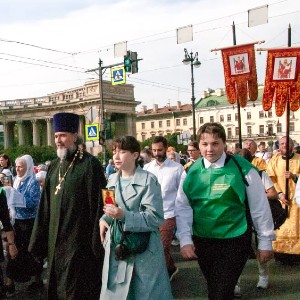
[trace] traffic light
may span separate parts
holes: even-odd
[[[131,51],[127,51],[127,53],[128,54],[124,55],[124,68],[126,72],[131,72],[132,68],[131,53]]]
[[[131,60],[131,73],[133,74],[138,72],[138,65],[137,52],[131,52],[130,58]]]
[[[138,63],[137,52],[127,51],[127,53],[124,57],[124,66],[126,73],[131,73],[133,74],[138,72]]]

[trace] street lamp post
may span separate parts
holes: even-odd
[[[192,103],[192,111],[193,131],[193,135],[192,140],[195,140],[196,138],[196,125],[195,108],[195,104],[194,85],[194,67],[198,68],[199,66],[200,68],[201,63],[198,59],[198,52],[195,53],[195,56],[192,50],[189,54],[186,48],[184,48],[185,56],[185,57],[182,62],[187,65],[190,64],[191,66],[191,77],[192,95],[191,99]]]

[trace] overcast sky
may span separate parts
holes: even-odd
[[[122,57],[114,58],[114,44],[127,40],[127,50],[138,51],[138,57],[143,59],[139,64],[139,73],[127,77],[127,82],[135,85],[135,99],[150,108],[155,103],[160,105],[175,104],[177,100],[187,103],[191,100],[191,72],[190,67],[182,64],[185,47],[189,51],[198,52],[202,66],[198,69],[194,69],[196,99],[200,98],[201,91],[208,88],[216,89],[224,86],[223,67],[220,52],[212,53],[210,49],[226,47],[232,45],[232,21],[236,24],[237,45],[262,40],[267,41],[261,46],[266,48],[287,47],[287,29],[290,22],[292,29],[292,46],[300,46],[300,11],[299,0],[272,0],[268,1],[254,0],[250,1],[242,0],[123,0],[0,0],[0,100],[37,97],[78,86],[92,78],[97,78],[96,74],[84,72],[97,67],[100,57],[106,65],[122,62]],[[248,27],[248,9],[269,4],[268,12],[269,18],[268,23],[254,27]],[[177,45],[176,29],[188,25],[193,25],[193,41]],[[264,83],[266,60],[266,51],[256,56],[259,83]],[[107,70],[103,79],[109,79],[110,74]]]

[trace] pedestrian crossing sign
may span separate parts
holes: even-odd
[[[111,77],[112,85],[125,84],[126,82],[126,73],[124,67],[124,66],[120,67],[117,67],[111,68]]]
[[[99,140],[99,124],[87,124],[89,125],[85,125],[85,140],[88,141]]]

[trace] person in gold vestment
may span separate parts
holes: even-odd
[[[289,150],[288,152],[286,146],[287,138],[283,136],[279,141],[279,150],[280,154],[271,158],[268,164],[267,171],[268,174],[271,178],[278,193],[280,201],[284,204],[288,204],[289,208],[289,214],[287,219],[283,225],[276,232],[276,241],[273,242],[273,246],[275,255],[275,259],[283,263],[290,264],[300,261],[300,210],[294,199],[296,185],[300,171],[300,154],[293,153],[293,141],[289,139]],[[288,180],[288,197],[285,196],[286,190],[286,177]],[[289,171],[286,171],[286,160],[288,156],[289,162]]]

